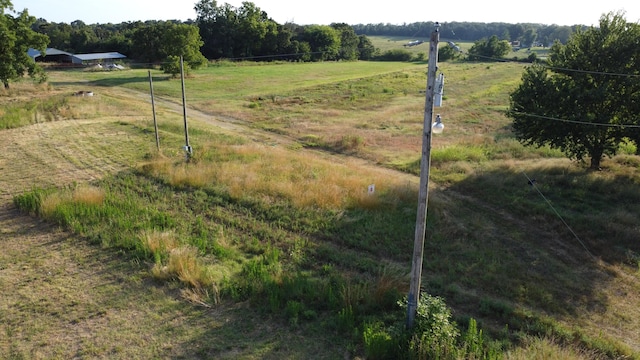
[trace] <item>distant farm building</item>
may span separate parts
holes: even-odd
[[[37,50],[33,49],[28,49],[28,55],[36,61],[39,62],[48,62],[66,64],[70,64],[74,63],[73,58],[73,54],[53,48],[47,48],[44,54]]]
[[[123,59],[127,57],[126,56],[117,52],[110,52],[106,53],[100,53],[80,54],[76,54],[73,56],[75,60],[82,64],[97,64],[106,62],[107,63],[111,63],[115,60]]]
[[[53,48],[47,48],[44,55],[39,51],[34,49],[28,49],[28,55],[38,62],[43,62],[65,64],[83,65],[96,64],[103,62],[111,63],[115,60],[125,59],[126,56],[117,52],[116,52],[81,54],[73,54]]]

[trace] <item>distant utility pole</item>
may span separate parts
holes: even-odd
[[[150,93],[152,106],[153,118],[155,133],[157,149],[159,152],[160,148],[159,135],[157,122],[156,115],[155,104],[153,86],[151,71],[149,70],[148,72],[150,88]]]
[[[192,149],[189,142],[188,127],[187,120],[186,97],[185,90],[184,69],[184,65],[183,56],[180,56],[180,65],[181,79],[182,91],[183,113],[184,122],[185,140],[185,146],[184,148],[186,152],[187,161],[190,160],[192,153]]]
[[[434,31],[431,34],[428,64],[426,95],[424,115],[423,136],[420,178],[419,200],[416,223],[414,248],[412,260],[412,264],[410,288],[408,296],[407,317],[407,328],[412,328],[413,326],[420,294],[426,224],[429,186],[429,178],[431,154],[432,125],[434,105],[434,91],[436,80],[439,34],[440,24],[436,22]]]

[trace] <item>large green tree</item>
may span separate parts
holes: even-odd
[[[640,84],[637,79],[640,74],[640,25],[627,22],[621,13],[609,13],[601,17],[599,26],[577,31],[565,45],[556,42],[550,50],[548,66],[534,65],[524,71],[521,84],[510,96],[510,106],[508,114],[513,120],[513,126],[517,139],[526,145],[542,146],[547,145],[561,150],[570,158],[580,160],[590,156],[590,169],[598,169],[604,156],[614,155],[623,139],[628,138],[638,142],[638,128],[623,125],[637,125],[640,99]]]
[[[378,50],[375,47],[369,38],[365,35],[359,35],[358,38],[359,42],[358,43],[358,56],[360,60],[371,60],[376,54]]]
[[[132,46],[135,50],[134,56],[140,61],[150,63],[154,63],[163,62],[163,69],[169,73],[176,74],[179,72],[179,60],[182,55],[185,65],[191,69],[195,69],[205,65],[207,61],[205,57],[200,53],[200,49],[203,43],[200,37],[199,29],[195,25],[183,24],[178,24],[171,22],[156,22],[139,27],[134,31],[132,39]]]
[[[488,61],[501,58],[508,54],[511,50],[511,46],[509,42],[505,40],[500,40],[495,34],[488,39],[477,40],[468,52],[468,58],[472,61]]]
[[[184,71],[189,73],[191,69],[196,69],[202,67],[207,63],[207,59],[201,54],[199,50],[202,44],[197,26],[182,24],[173,24],[168,32],[164,34],[163,40],[164,44],[162,48],[162,53],[167,56],[162,68],[164,72],[175,76],[180,73],[180,60],[182,56],[184,64]]]
[[[316,61],[331,60],[337,60],[338,58],[340,47],[340,35],[339,31],[330,26],[322,25],[312,25],[305,27],[302,36],[303,40],[309,44],[312,53],[311,58]]]
[[[341,60],[357,60],[359,56],[358,48],[360,41],[360,39],[351,26],[345,23],[335,23],[330,25],[339,32],[340,40],[340,47],[338,57]]]
[[[29,15],[26,9],[15,16],[12,4],[9,0],[0,0],[0,80],[3,84],[5,88],[9,88],[10,82],[18,79],[27,74],[42,81],[45,81],[45,75],[42,70],[28,54],[28,49],[33,48],[38,50],[44,52],[48,43],[48,36],[32,31],[31,26],[37,19]]]

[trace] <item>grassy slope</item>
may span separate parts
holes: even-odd
[[[639,210],[622,199],[637,196],[624,188],[639,183],[633,172],[638,167],[632,157],[616,159],[607,174],[586,174],[569,162],[559,159],[540,160],[541,154],[526,152],[514,145],[504,130],[508,122],[500,114],[507,90],[518,81],[520,65],[441,65],[447,76],[447,107],[442,110],[448,128],[444,136],[433,140],[436,150],[434,179],[444,187],[434,193],[431,200],[438,218],[430,221],[432,231],[428,243],[425,280],[430,292],[445,296],[460,318],[472,316],[497,329],[532,315],[542,333],[555,327],[557,331],[576,331],[575,335],[619,341],[637,352],[639,347],[637,317],[637,263],[626,264],[639,250],[625,240],[638,234],[627,229],[626,220]],[[367,97],[378,96],[388,100],[369,112],[370,102],[334,101],[330,95],[348,93],[363,81],[350,82],[367,76],[324,74],[324,79],[336,77],[334,91],[326,91],[334,82],[324,80],[294,85],[285,79],[265,82],[271,85],[251,92],[238,85],[235,96],[208,94],[211,73],[198,73],[190,82],[197,89],[193,104],[205,112],[235,116],[249,123],[262,116],[262,127],[294,139],[299,138],[298,132],[330,141],[334,132],[352,132],[362,137],[367,145],[355,151],[355,155],[410,169],[419,145],[417,138],[421,123],[420,70],[401,65],[401,86],[374,91],[375,86],[362,88]],[[16,175],[2,187],[12,194],[34,183],[47,183],[44,173],[49,170],[60,176],[77,170],[80,180],[112,171],[139,158],[135,151],[149,148],[150,135],[139,120],[114,116],[87,121],[81,133],[70,132],[67,121],[2,132],[9,144],[23,138],[19,149],[29,149],[29,133],[41,148],[30,156],[43,166],[33,174]],[[581,246],[574,241],[536,194],[526,187],[523,171],[541,180],[542,189],[568,217],[591,250],[607,262],[594,263]],[[114,80],[100,81],[99,85],[123,85],[144,90],[144,73],[113,74]],[[281,126],[278,114],[290,112],[291,101],[280,100],[302,95],[306,99],[324,91],[329,94],[303,103],[298,115]],[[585,191],[614,188],[613,197],[618,203],[615,210],[606,210],[607,196],[586,196]],[[590,232],[590,226],[605,213],[610,213],[608,233]],[[5,345],[19,353],[23,349],[29,349],[30,337]],[[101,92],[111,94],[120,107],[126,103],[115,88],[105,87]],[[609,239],[615,243],[614,251],[609,251],[599,239],[611,232],[619,234]],[[267,79],[271,69],[244,68],[252,79],[261,73]],[[176,97],[176,86],[168,80],[159,93]],[[71,89],[86,86],[77,81],[84,76],[64,80]],[[463,157],[452,161],[446,150],[452,148]],[[319,102],[336,113],[316,112]],[[577,211],[585,200],[593,214]],[[389,103],[406,110],[384,112]],[[71,170],[55,172],[59,164],[70,164]],[[9,311],[10,305],[5,311],[19,321],[24,314]],[[66,151],[66,143],[79,144],[75,151]],[[253,348],[239,353],[259,354],[261,350]],[[67,183],[72,177],[64,177],[50,182]],[[198,332],[202,328],[195,324],[187,333]],[[545,326],[545,315],[557,320]],[[581,186],[573,190],[566,185],[580,182]],[[62,143],[62,134],[76,140]],[[355,70],[348,67],[340,70],[348,75]],[[389,73],[393,68],[367,71]],[[360,119],[363,111],[367,118],[366,127]],[[387,114],[385,118],[368,117],[379,113]],[[399,136],[407,139],[395,142],[388,140]],[[13,161],[5,161],[2,166],[7,169]],[[322,121],[336,117],[341,121]],[[177,135],[175,149],[181,143]],[[43,159],[42,153],[54,155]],[[477,154],[465,149],[478,149]],[[16,154],[8,149],[4,154]]]

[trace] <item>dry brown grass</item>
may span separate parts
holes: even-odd
[[[558,343],[555,339],[549,338],[535,338],[531,337],[525,339],[523,346],[507,352],[505,355],[505,359],[514,360],[595,360],[599,358],[596,354],[574,348],[563,346]]]
[[[74,203],[84,205],[99,205],[103,203],[105,198],[104,190],[93,186],[83,184],[70,191],[64,192],[57,192],[49,194],[43,199],[42,199],[40,211],[42,216],[46,218],[51,218],[59,206],[66,203]]]
[[[181,246],[171,249],[168,253],[168,258],[166,265],[161,262],[157,262],[151,270],[152,275],[157,279],[164,280],[169,280],[176,279],[189,286],[190,290],[183,292],[183,296],[192,302],[199,303],[206,303],[207,299],[216,302],[219,300],[219,293],[213,278],[199,256],[198,249],[192,246]]]
[[[47,196],[42,200],[40,209],[41,215],[45,218],[51,218],[54,213],[60,204],[62,204],[65,200],[60,193],[54,193]]]
[[[103,189],[96,187],[88,185],[81,185],[74,189],[71,195],[71,200],[74,202],[83,204],[88,205],[99,205],[103,203],[105,198],[105,194]]]
[[[353,206],[371,209],[405,200],[415,196],[416,190],[414,185],[391,174],[387,171],[366,166],[357,160],[348,160],[342,163],[335,163],[307,153],[296,153],[285,149],[255,144],[248,144],[217,149],[232,160],[226,161],[188,163],[173,163],[162,158],[143,165],[145,171],[164,178],[173,185],[178,185],[200,187],[215,183],[224,185],[231,196],[238,198],[249,196],[286,199],[298,207],[315,207],[325,209],[338,209]],[[375,193],[369,194],[368,189],[371,184],[375,185]]]
[[[150,232],[146,231],[142,233],[140,237],[143,245],[151,254],[156,255],[164,256],[169,254],[170,252],[178,247],[179,243],[174,232],[170,231],[154,231],[156,230]]]

